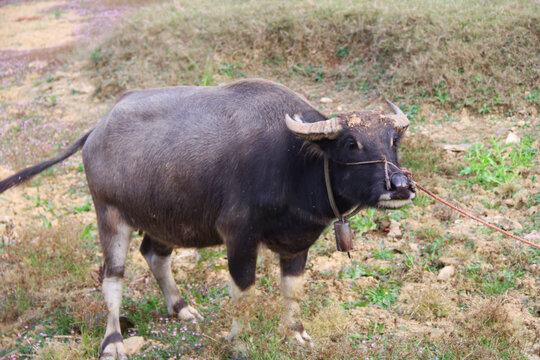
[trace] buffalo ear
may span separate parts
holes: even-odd
[[[300,114],[294,114],[294,119],[289,116],[289,114],[285,114],[285,122],[287,127],[292,133],[301,138],[312,141],[315,141],[325,139],[335,139],[340,131],[343,129],[343,125],[340,119],[336,118],[315,122],[304,122]]]

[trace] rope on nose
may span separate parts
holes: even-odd
[[[347,214],[346,215],[342,215],[337,207],[333,193],[330,179],[329,168],[329,160],[328,156],[324,155],[324,171],[325,181],[329,202],[333,212],[337,219],[339,219],[342,221],[346,220],[358,213],[362,206],[359,206]],[[401,168],[391,162],[388,161],[384,155],[383,155],[381,160],[377,160],[357,162],[341,162],[333,160],[336,163],[342,165],[364,165],[378,163],[384,163],[385,169],[385,179],[386,189],[389,190],[391,189],[391,181],[388,169],[388,165],[395,167],[399,172],[408,175]]]

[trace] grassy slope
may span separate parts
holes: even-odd
[[[353,263],[335,253],[334,239],[327,233],[315,245],[308,261],[307,293],[302,308],[306,326],[318,344],[315,350],[299,348],[283,340],[278,334],[279,302],[277,263],[267,252],[259,264],[257,287],[260,291],[250,334],[232,345],[222,338],[230,326],[226,265],[222,248],[200,251],[201,261],[175,259],[174,274],[189,301],[196,303],[207,320],[197,325],[167,319],[159,289],[136,250],[141,238],[136,236],[130,252],[122,312],[136,324],[130,332],[151,341],[136,358],[192,358],[255,359],[462,359],[527,359],[540,334],[538,284],[540,252],[519,248],[497,235],[456,220],[456,216],[421,196],[413,208],[383,213],[369,210],[354,220],[355,229],[362,233],[389,217],[399,221],[405,233],[402,240],[386,238],[385,233],[374,230],[358,239]],[[392,3],[325,1],[275,3],[268,1],[181,2],[152,5],[133,17],[91,52],[89,75],[97,86],[97,95],[110,101],[126,88],[182,84],[214,84],[242,76],[263,76],[288,83],[296,89],[304,84],[333,88],[338,99],[379,92],[409,105],[413,133],[425,129],[432,134],[455,122],[455,113],[422,116],[421,105],[434,104],[439,108],[464,104],[484,113],[496,103],[518,108],[538,105],[537,81],[538,5],[532,1],[457,2],[412,0]],[[16,219],[0,220],[0,323],[0,355],[40,359],[95,358],[104,327],[104,309],[97,279],[100,260],[95,222],[82,174],[73,174],[76,182],[52,172],[22,189],[26,194]],[[486,136],[475,138],[489,148],[503,147],[503,155],[518,152],[515,168],[507,161],[503,186],[488,182],[489,178],[457,177],[465,165],[479,168],[490,161],[485,155],[448,156],[424,133],[406,141],[403,161],[420,179],[461,204],[483,214],[503,213],[523,223],[522,234],[532,232],[540,223],[538,208],[538,167],[531,170],[537,160],[537,144],[528,139],[522,150],[489,143]],[[6,132],[10,164],[29,161],[24,148],[41,148],[32,133],[53,119],[51,115],[37,125],[17,118],[26,131]],[[518,126],[519,133],[538,133],[537,116],[511,119],[481,117],[476,119],[494,127]],[[455,261],[456,274],[450,282],[442,283],[434,279],[447,261]],[[58,105],[39,105],[40,111],[51,114]],[[52,80],[46,96],[54,96],[56,80]],[[76,157],[67,170],[75,169],[81,162]],[[358,107],[360,102],[342,102],[343,106]],[[71,139],[71,135],[61,132],[59,140]],[[11,204],[7,197],[0,196],[1,204]],[[19,105],[4,102],[7,110]],[[27,216],[20,227],[17,218]]]
[[[465,105],[486,113],[497,104],[512,107],[523,105],[525,98],[538,101],[538,45],[540,41],[540,7],[536,1],[515,1],[502,0],[486,2],[454,1],[395,1],[379,2],[357,1],[297,1],[285,2],[265,1],[249,2],[226,0],[217,4],[211,1],[168,3],[149,7],[124,25],[93,54],[100,95],[111,96],[126,88],[199,83],[210,84],[215,73],[239,74],[246,71],[250,74],[287,76],[292,71],[320,80],[330,81],[339,89],[350,88],[367,92],[373,91],[395,98],[403,97],[408,104],[422,96],[442,104]]]

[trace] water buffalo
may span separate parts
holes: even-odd
[[[201,318],[198,312],[183,300],[171,274],[171,254],[174,247],[205,247],[225,243],[231,280],[231,295],[236,312],[232,320],[231,338],[246,329],[247,315],[241,311],[253,292],[258,247],[263,244],[279,255],[281,270],[281,288],[284,301],[283,328],[300,343],[312,343],[299,317],[303,273],[309,248],[323,231],[338,215],[360,206],[395,208],[411,202],[415,195],[414,185],[400,172],[397,156],[398,142],[409,124],[405,115],[391,103],[393,115],[377,111],[365,111],[342,114],[330,119],[317,110],[302,97],[282,85],[259,79],[249,79],[215,87],[176,87],[127,92],[93,129],[84,135],[59,156],[28,168],[0,182],[0,193],[70,156],[82,147],[85,172],[97,215],[99,237],[105,258],[103,292],[108,311],[107,327],[101,346],[101,359],[126,359],[119,322],[124,267],[132,232],[137,229],[145,234],[140,248],[164,295],[169,314],[185,319]],[[329,196],[335,200],[333,211]],[[328,178],[325,182],[325,158]]]

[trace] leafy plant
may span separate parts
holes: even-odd
[[[364,295],[367,301],[373,305],[377,305],[383,308],[387,309],[397,301],[398,293],[398,289],[395,287],[387,286],[380,284],[376,287],[369,287],[364,291]]]
[[[540,97],[538,89],[532,89],[529,94],[525,97],[525,101],[528,103],[532,103],[532,104],[540,102]]]
[[[376,214],[376,209],[369,208],[365,210],[365,216],[358,214],[350,219],[351,227],[360,235],[370,230],[375,229],[377,225],[376,225],[375,221],[377,213]]]
[[[508,145],[498,142],[493,138],[490,139],[491,148],[489,148],[480,143],[474,143],[464,159],[469,164],[460,171],[459,175],[474,175],[470,180],[471,183],[479,183],[485,186],[492,185],[500,185],[511,181],[519,177],[520,170],[524,167],[530,167],[534,166],[537,149],[533,149],[531,145],[534,140],[530,137],[526,137],[520,144]]]
[[[382,241],[381,244],[381,250],[375,251],[374,252],[374,258],[380,260],[389,260],[393,258],[394,256],[393,252],[388,250],[385,247],[384,241]]]
[[[232,78],[244,77],[247,75],[244,73],[239,71],[243,68],[243,67],[242,63],[233,63],[223,62],[221,65],[220,69],[218,71],[219,74],[224,74],[229,76]]]
[[[340,271],[338,275],[339,278],[344,279],[357,279],[361,277],[368,276],[373,276],[374,274],[373,272],[368,270],[364,267],[360,265],[359,264],[356,260],[353,260],[351,265],[344,265]]]

